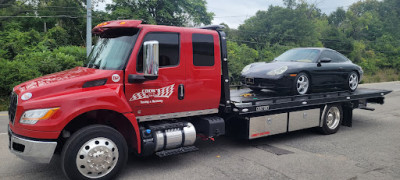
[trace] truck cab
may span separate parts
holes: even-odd
[[[220,35],[216,30],[150,25],[143,24],[137,20],[119,20],[99,24],[91,32],[99,37],[89,56],[85,67],[79,67],[69,70],[37,78],[21,84],[15,87],[10,98],[9,121],[10,151],[25,160],[43,163],[48,163],[55,152],[61,152],[63,159],[63,165],[76,167],[66,174],[70,179],[112,177],[115,166],[120,166],[120,161],[114,164],[102,156],[106,164],[99,164],[103,167],[92,169],[95,164],[67,161],[72,159],[90,160],[89,154],[100,152],[114,158],[126,158],[128,150],[142,155],[145,149],[147,154],[158,151],[192,145],[196,138],[196,133],[192,124],[188,122],[166,123],[159,123],[163,120],[167,120],[218,113],[221,96],[221,48]],[[98,127],[83,132],[111,134],[109,138],[103,139],[90,138],[85,140],[88,149],[79,150],[83,143],[76,142],[76,134],[88,127]],[[154,133],[153,129],[164,134],[155,134],[152,143],[144,142],[142,138]],[[110,152],[117,147],[122,152],[109,154],[99,150],[100,147]],[[166,124],[172,127],[156,127],[152,129],[148,126],[161,126]],[[146,122],[158,121],[154,124],[146,124]],[[72,176],[78,170],[79,176]],[[113,138],[112,134],[119,134]],[[93,146],[87,145],[94,142]]]

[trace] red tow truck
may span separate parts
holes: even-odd
[[[253,92],[248,89],[231,89],[229,84],[227,48],[225,34],[219,25],[200,28],[188,28],[141,24],[139,20],[118,20],[99,24],[91,31],[100,38],[90,54],[86,67],[80,67],[30,80],[15,87],[10,97],[8,134],[10,151],[22,159],[40,163],[49,163],[55,153],[61,154],[61,167],[68,179],[109,179],[115,177],[126,163],[130,152],[142,156],[157,155],[161,157],[198,150],[194,145],[199,136],[204,139],[225,135],[248,139],[252,139],[309,128],[318,128],[325,134],[336,133],[341,125],[352,126],[352,110],[356,108],[371,110],[366,103],[384,103],[384,96],[391,91],[360,88],[354,92],[340,91],[294,96],[277,95],[267,91]]]

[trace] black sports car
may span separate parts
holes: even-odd
[[[254,91],[258,91],[262,89],[269,89],[283,91],[289,90],[294,93],[302,95],[311,92],[311,89],[326,89],[336,87],[347,89],[351,91],[355,91],[363,75],[363,71],[361,67],[353,63],[343,55],[331,49],[325,48],[296,48],[287,51],[276,58],[271,63],[259,62],[248,65],[242,70],[242,83]]]

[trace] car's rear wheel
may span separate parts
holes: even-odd
[[[349,90],[353,92],[354,91],[357,89],[359,81],[359,78],[357,73],[353,71],[353,72],[350,73],[348,77],[348,81],[347,85],[348,83],[347,87]]]
[[[302,95],[306,94],[310,92],[310,88],[311,82],[309,76],[305,73],[299,73],[296,77],[295,81],[294,82],[294,90],[295,94]]]

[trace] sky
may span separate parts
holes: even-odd
[[[237,28],[241,24],[248,18],[255,15],[258,10],[267,10],[270,5],[277,6],[284,6],[283,1],[281,0],[207,0],[207,10],[216,13],[212,24],[219,24],[223,22],[227,24],[231,28]],[[328,14],[336,10],[338,7],[342,7],[346,9],[352,4],[361,0],[305,0],[311,4],[316,4],[318,8],[320,8],[322,12]],[[105,0],[105,3],[99,5],[96,9],[103,10],[106,3],[111,3],[111,0]]]

